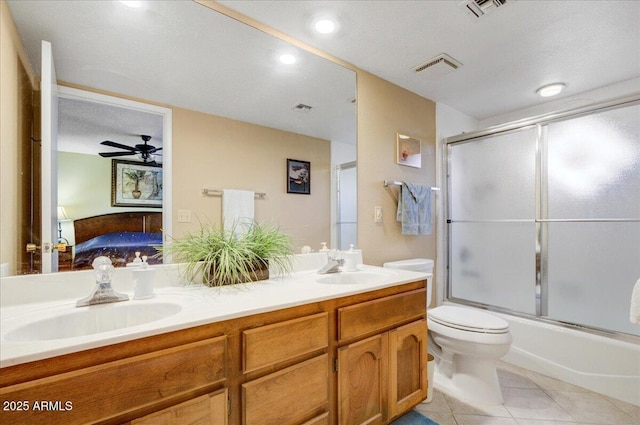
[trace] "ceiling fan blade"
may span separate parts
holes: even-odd
[[[102,157],[109,157],[122,156],[135,155],[138,153],[134,152],[102,152],[98,154]]]
[[[106,140],[102,142],[99,144],[114,147],[131,151],[137,151],[137,149],[133,147],[125,145],[115,142]]]

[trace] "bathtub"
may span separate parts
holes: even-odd
[[[503,361],[615,398],[640,406],[640,343],[627,342],[562,326],[504,314],[491,312],[508,321],[513,338],[512,346]]]

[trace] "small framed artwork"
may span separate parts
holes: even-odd
[[[310,163],[311,162],[291,159],[287,159],[287,193],[302,194],[310,194],[310,184],[311,178]]]
[[[418,168],[421,168],[421,141],[412,137],[399,133],[397,135],[397,164]]]
[[[142,162],[128,161],[112,159],[112,176],[111,205],[115,207],[145,207],[162,208],[163,200],[163,179],[162,166],[157,164],[146,164]]]

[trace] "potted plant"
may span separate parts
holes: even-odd
[[[186,263],[185,277],[190,281],[195,281],[197,277],[201,275],[204,284],[208,286],[219,286],[269,279],[269,266],[281,273],[287,273],[291,271],[292,265],[292,245],[290,237],[280,232],[279,228],[273,226],[251,222],[245,234],[237,234],[234,228],[226,231],[210,225],[201,225],[198,232],[188,233],[185,237],[173,240],[171,244],[159,248],[161,255],[172,254],[174,261]]]

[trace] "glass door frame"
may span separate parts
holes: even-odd
[[[547,124],[614,109],[640,104],[640,94],[608,101],[596,103],[589,106],[551,113],[524,119],[486,129],[453,136],[445,139],[442,150],[444,169],[443,189],[441,192],[444,197],[443,201],[444,213],[442,219],[446,228],[443,233],[444,241],[444,300],[488,310],[578,329],[591,333],[603,335],[623,340],[637,342],[637,336],[615,331],[591,327],[579,324],[564,322],[545,317],[548,313],[547,284],[547,262],[546,258],[548,237],[546,223],[554,221],[546,218],[548,194],[546,177],[547,173]],[[490,137],[524,130],[533,127],[537,128],[535,176],[536,194],[535,218],[536,228],[536,269],[535,274],[536,314],[534,315],[478,302],[457,298],[452,295],[452,274],[450,269],[452,256],[451,235],[451,175],[451,148],[456,145],[467,143]]]

